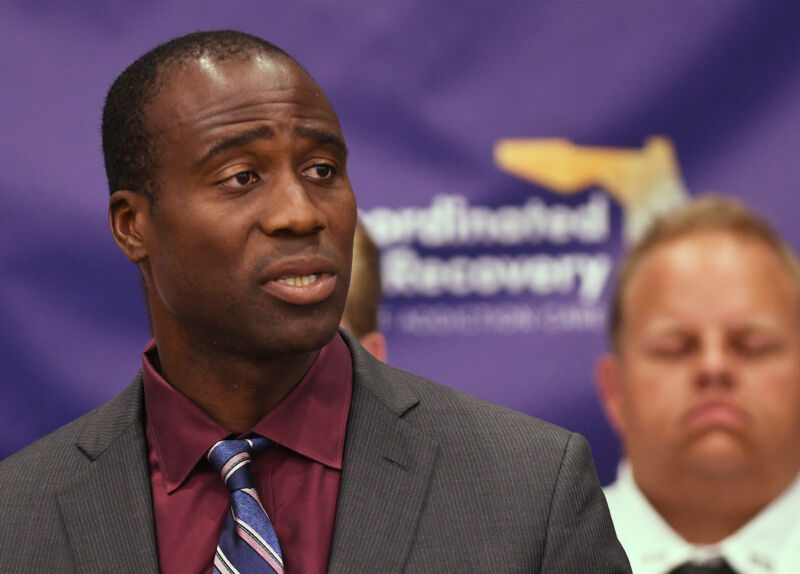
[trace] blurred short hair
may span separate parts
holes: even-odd
[[[698,233],[709,231],[717,231],[762,242],[770,248],[784,264],[800,289],[800,263],[795,252],[780,236],[766,219],[753,212],[740,201],[717,195],[706,195],[660,217],[653,222],[641,239],[630,248],[620,264],[616,283],[612,293],[607,329],[609,341],[616,352],[620,351],[620,338],[624,323],[624,299],[628,285],[643,260],[658,247],[674,240]]]
[[[379,313],[382,296],[379,251],[363,223],[359,220],[356,227],[353,249],[353,259],[350,285],[346,304],[343,316],[343,323],[356,337],[360,338],[369,333],[379,331]]]

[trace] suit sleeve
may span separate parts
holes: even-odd
[[[581,435],[572,433],[566,444],[550,506],[544,556],[541,571],[545,574],[584,574],[590,572],[594,574],[605,574],[630,573],[631,569],[625,553],[616,536],[606,501],[599,483],[588,443]]]

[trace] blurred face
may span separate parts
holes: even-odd
[[[623,299],[624,323],[618,356],[605,358],[599,368],[600,385],[607,412],[621,437],[637,478],[649,474],[656,481],[665,467],[708,477],[734,477],[745,472],[765,472],[793,477],[800,464],[800,306],[797,285],[779,258],[762,242],[717,231],[703,231],[663,244],[646,256],[633,276]]]
[[[261,56],[246,60],[233,59],[217,62],[203,58],[173,72],[148,111],[149,124],[157,131],[159,144],[158,201],[154,209],[142,215],[143,254],[141,264],[147,283],[157,338],[160,330],[234,354],[268,356],[317,349],[330,340],[336,332],[347,293],[356,210],[353,193],[346,172],[346,151],[336,115],[320,88],[293,63],[282,57]]]

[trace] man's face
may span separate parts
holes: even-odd
[[[210,345],[233,354],[266,357],[320,348],[335,335],[347,294],[356,210],[354,197],[346,171],[346,151],[336,115],[320,88],[298,66],[283,57],[256,56],[248,60],[231,59],[219,62],[203,58],[173,72],[148,110],[148,123],[158,143],[158,201],[142,228],[146,256],[142,262],[157,338],[160,330],[197,344]]]
[[[735,477],[740,473],[757,470],[794,475],[800,463],[800,304],[797,285],[779,258],[763,242],[722,232],[703,231],[660,245],[645,257],[630,281],[623,300],[624,323],[618,356],[605,358],[598,368],[601,389],[607,412],[621,437],[637,478],[649,474],[654,481],[666,467],[706,477]]]

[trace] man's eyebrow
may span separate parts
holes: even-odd
[[[295,135],[302,138],[312,139],[317,143],[323,145],[331,145],[339,149],[340,152],[346,157],[348,153],[348,150],[344,141],[341,137],[331,132],[305,126],[297,126],[294,131]]]
[[[274,137],[274,132],[270,126],[261,126],[250,131],[244,132],[215,142],[211,149],[206,153],[198,163],[201,165],[205,163],[221,152],[231,148],[242,146],[259,139],[268,139]]]

